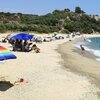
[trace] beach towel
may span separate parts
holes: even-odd
[[[1,46],[0,47],[0,61],[10,59],[16,59],[16,56],[7,49],[5,47]]]

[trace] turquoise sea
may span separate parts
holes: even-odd
[[[83,38],[78,42],[75,43],[75,46],[79,48],[80,48],[80,45],[83,45],[85,49],[86,50],[92,53],[99,58],[96,58],[96,60],[100,61],[100,37],[92,37],[90,38]]]

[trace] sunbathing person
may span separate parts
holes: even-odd
[[[22,51],[28,51],[28,41],[27,43],[26,39],[22,45]]]
[[[13,51],[18,51],[19,47],[18,40],[17,38],[13,44],[12,43],[13,49]]]
[[[18,46],[20,51],[22,51],[22,40],[19,40],[18,43],[19,45]]]
[[[22,51],[28,52],[31,51],[31,47],[29,47],[33,44],[32,43],[28,43],[28,42],[29,41],[25,40],[22,46]]]
[[[37,44],[34,44],[31,49],[35,51],[36,53],[40,53],[40,49],[35,45]]]

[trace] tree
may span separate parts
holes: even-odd
[[[2,33],[6,32],[6,28],[4,24],[0,24],[0,32]]]
[[[70,12],[70,9],[66,8],[68,9],[64,9],[65,12]]]
[[[76,7],[75,9],[75,13],[80,13],[78,14],[82,13],[82,11],[80,7]]]
[[[75,25],[73,21],[66,21],[66,25],[65,23],[64,28],[71,32],[75,31],[74,30]]]

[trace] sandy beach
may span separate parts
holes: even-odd
[[[99,66],[100,62],[95,61],[95,60],[84,57],[73,51],[75,48],[74,49],[72,40],[71,42],[67,41],[70,39],[65,39],[67,40],[62,40],[50,42],[43,43],[41,44],[37,44],[40,49],[41,49],[41,53],[37,54],[33,52],[26,53],[22,52],[13,52],[17,57],[17,59],[2,61],[4,62],[0,62],[0,77],[6,78],[4,79],[13,83],[19,78],[24,78],[27,82],[23,84],[15,85],[7,90],[8,91],[0,91],[0,100],[100,100],[97,94],[100,92],[99,88],[94,84],[97,80],[96,79],[98,79],[98,85],[99,83],[99,79],[100,73]],[[9,44],[4,43],[0,43],[0,45],[1,45],[9,49],[11,49]],[[93,79],[95,78],[96,81],[92,83],[91,79],[95,80]]]
[[[85,51],[84,55],[82,54],[80,49],[76,48],[74,45],[75,42],[79,41],[79,39],[76,40],[71,42],[67,42],[62,45],[59,46],[59,53],[61,53],[62,57],[64,60],[64,62],[62,63],[65,67],[69,69],[73,72],[79,74],[77,75],[82,75],[87,77],[89,78],[91,83],[96,84],[96,86],[100,88],[100,62],[98,61],[96,61],[96,59],[97,57],[91,53],[87,51]],[[99,35],[85,35],[85,37],[100,37]],[[100,96],[100,92],[98,92],[99,97]]]

